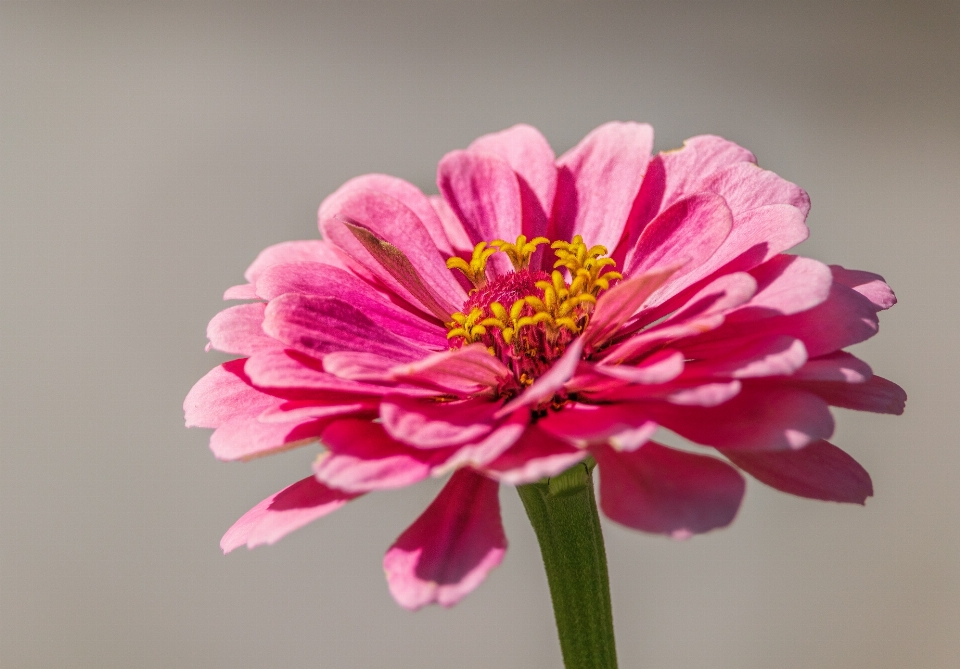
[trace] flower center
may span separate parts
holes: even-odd
[[[448,258],[447,267],[461,271],[474,286],[461,312],[453,314],[448,333],[452,349],[473,343],[482,343],[511,370],[519,387],[530,385],[562,355],[567,346],[586,327],[598,295],[623,275],[613,270],[616,261],[606,257],[607,249],[602,246],[587,247],[579,234],[570,242],[556,241],[551,244],[556,259],[551,273],[530,268],[530,261],[539,246],[550,241],[540,236],[529,241],[521,234],[514,243],[498,240],[476,244],[469,262],[459,257]],[[489,258],[498,252],[507,255],[515,271],[488,280],[485,267]]]

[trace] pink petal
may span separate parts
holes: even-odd
[[[724,403],[713,407],[674,407],[668,404],[654,404],[650,409],[652,418],[662,425],[695,442],[722,448],[754,450],[796,449],[818,439],[830,438],[834,428],[834,422],[826,402],[814,394],[790,388],[764,385],[750,386],[745,385],[738,395]]]
[[[429,199],[421,190],[414,185],[402,179],[389,175],[373,173],[356,177],[348,181],[338,190],[343,193],[355,191],[374,191],[382,193],[400,202],[413,212],[423,225],[437,249],[445,256],[453,255],[453,249],[447,237],[446,232]]]
[[[571,342],[563,354],[548,371],[539,377],[518,396],[506,404],[494,415],[498,418],[509,414],[519,408],[537,404],[554,396],[573,375],[580,361],[584,346],[584,337],[581,336]]]
[[[365,492],[373,490],[404,487],[427,478],[431,474],[432,465],[442,461],[444,453],[428,452],[401,444],[387,435],[382,425],[365,420],[345,419],[334,422],[323,432],[322,441],[330,450],[318,457],[313,467],[316,478],[325,484],[347,492]]]
[[[620,329],[636,312],[648,297],[668,280],[671,275],[679,269],[679,265],[675,264],[648,271],[620,282],[600,297],[588,324],[584,331],[582,339],[593,348],[597,348],[617,334]]]
[[[214,428],[237,416],[257,417],[266,407],[276,405],[280,400],[251,387],[248,376],[243,372],[244,360],[240,359],[227,362],[211,370],[195,384],[185,399],[183,406],[187,427],[197,427]]]
[[[814,393],[831,405],[848,409],[898,415],[903,413],[907,397],[905,391],[896,384],[882,377],[874,375],[863,383],[852,383],[821,381],[810,381],[794,382],[795,386]]]
[[[534,427],[527,430],[521,438],[508,450],[485,466],[484,472],[502,482],[513,485],[519,485],[539,480],[545,477],[554,476],[564,471],[587,456],[587,451],[576,448]]]
[[[473,244],[500,239],[513,242],[522,232],[522,202],[517,175],[506,161],[494,155],[461,150],[449,153],[439,162],[437,180],[440,191],[463,224]],[[512,271],[509,261],[503,254],[496,254],[489,261],[488,266],[500,275]]]
[[[647,442],[634,452],[619,452],[609,448],[596,449],[595,454],[600,470],[600,506],[607,517],[624,525],[643,531],[670,535],[678,539],[729,525],[737,513],[745,491],[745,483],[741,475],[724,462],[713,458],[671,449],[654,442]]]
[[[794,206],[782,204],[772,204],[745,212],[734,212],[734,224],[730,234],[717,251],[705,265],[701,274],[705,276],[723,267],[725,272],[748,270],[797,245],[808,237],[809,231],[805,224],[805,214]]]
[[[254,285],[250,283],[233,286],[226,290],[223,297],[224,300],[251,300],[258,299]]]
[[[438,195],[427,196],[442,225],[446,236],[455,252],[462,254],[466,257],[470,257],[474,245],[471,241],[458,216],[442,196]]]
[[[707,262],[731,232],[733,219],[730,211],[722,197],[709,193],[700,193],[680,200],[664,211],[648,224],[634,247],[628,250],[624,263],[624,275],[629,277],[668,265],[679,263],[684,264],[671,278],[669,292],[673,294],[709,274]]]
[[[297,424],[268,422],[262,422],[259,417],[237,416],[220,425],[211,437],[210,448],[217,459],[225,461],[248,460],[296,448],[316,441],[330,421],[329,418],[303,421]]]
[[[261,423],[279,423],[300,422],[315,419],[361,415],[370,420],[376,418],[378,409],[378,402],[373,399],[358,399],[347,396],[331,400],[286,400],[279,404],[267,408],[258,417]]]
[[[579,233],[588,245],[603,245],[612,253],[619,242],[648,165],[653,141],[653,129],[647,124],[611,122],[596,128],[575,147],[560,157],[556,201],[554,205],[554,229],[551,236],[555,239],[570,240]]]
[[[302,262],[275,266],[265,270],[258,280],[257,291],[263,299],[272,300],[289,292],[322,297],[334,297],[350,304],[379,325],[391,332],[424,345],[436,348],[447,346],[446,329],[422,318],[393,304],[383,295],[348,271],[319,263]]]
[[[671,404],[694,407],[715,407],[726,403],[738,394],[742,388],[741,382],[737,380],[727,382],[699,383],[690,387],[684,387],[679,384],[672,384],[680,388],[666,395],[665,400]],[[634,399],[641,399],[639,392]],[[629,396],[629,392],[623,394]]]
[[[489,353],[483,344],[470,344],[459,349],[433,354],[419,361],[394,367],[391,371],[392,378],[412,383],[427,385],[459,395],[473,394],[487,388],[495,389],[511,372],[501,361]]]
[[[327,488],[312,477],[308,477],[284,489],[259,503],[244,515],[225,533],[220,545],[225,554],[244,544],[251,548],[265,544],[272,544],[293,531],[338,509],[357,495]]]
[[[284,242],[265,248],[257,257],[243,275],[250,284],[256,284],[259,277],[267,268],[274,265],[305,261],[319,262],[343,268],[342,261],[328,241],[323,240],[305,240]]]
[[[389,371],[395,365],[396,361],[374,353],[349,351],[338,351],[324,355],[322,363],[324,371],[341,378],[359,381],[390,382]]]
[[[384,565],[391,594],[402,607],[414,610],[432,602],[449,607],[458,602],[481,583],[489,571],[501,563],[507,544],[500,517],[497,483],[465,469],[456,472],[432,504],[398,539],[385,555]]]
[[[810,360],[801,368],[793,374],[793,379],[819,381],[839,381],[847,383],[861,383],[869,379],[873,374],[871,369],[865,362],[846,352],[838,351],[838,352]]]
[[[826,441],[820,440],[794,451],[759,452],[727,451],[723,452],[734,464],[760,481],[781,491],[804,497],[829,501],[864,504],[867,497],[874,495],[870,475],[848,454]]]
[[[408,341],[395,336],[388,330],[378,325],[363,312],[349,303],[336,298],[312,296],[289,293],[272,300],[267,306],[263,326],[266,332],[287,346],[311,355],[316,355],[345,350],[372,353],[400,361],[416,360],[425,356],[428,352]]]
[[[810,206],[810,199],[806,192],[797,185],[785,180],[774,172],[762,169],[751,161],[736,163],[716,172],[704,181],[703,189],[722,195],[736,215],[758,209],[770,205],[789,205],[799,210],[805,218]]]
[[[466,301],[466,293],[445,265],[446,259],[436,246],[416,214],[396,199],[377,192],[341,188],[322,204],[319,213],[321,231],[352,258],[361,264],[398,295],[417,305],[443,322],[449,320],[449,314]],[[344,221],[351,221],[351,227],[346,226]]]
[[[207,336],[210,342],[210,347],[223,352],[240,355],[251,355],[256,352],[280,348],[281,344],[263,331],[265,304],[259,302],[232,306],[218,313],[210,322],[207,328]]]
[[[660,384],[668,382],[679,376],[684,371],[684,355],[679,351],[668,349],[662,349],[635,365],[623,365],[603,364],[593,365],[593,371],[632,383],[647,384]]]
[[[808,310],[824,302],[829,296],[833,278],[829,267],[813,259],[782,254],[755,268],[751,272],[758,284],[758,291],[752,299],[741,307],[727,316],[727,321],[754,320],[771,315],[789,315]]]
[[[896,296],[880,275],[860,270],[849,270],[837,265],[831,265],[830,267],[835,281],[852,289],[866,297],[877,310],[885,310],[895,305],[897,301]]]
[[[559,411],[553,412],[537,423],[537,428],[541,430],[575,445],[580,448],[608,444],[619,450],[635,450],[652,437],[658,426],[645,415],[643,404],[622,403],[618,404],[596,405],[572,404]]]
[[[721,357],[690,363],[685,370],[684,378],[701,377],[713,377],[744,378],[791,375],[806,363],[808,357],[802,340],[783,335],[768,336],[743,341],[729,342],[730,346]],[[697,357],[702,351],[693,346],[683,350],[688,355]]]
[[[557,175],[554,152],[547,141],[538,130],[528,125],[520,124],[503,131],[480,137],[468,147],[469,151],[494,154],[506,161],[518,176],[523,207],[523,233],[529,238],[545,235],[547,231],[547,222],[551,213],[556,191]]]
[[[485,398],[438,402],[431,398],[419,399],[402,396],[388,396],[381,402],[380,415],[385,429],[394,438],[418,448],[428,449],[469,443],[478,441],[488,434],[496,425],[494,418],[499,406]]]
[[[529,426],[530,420],[530,410],[522,409],[514,412],[481,440],[477,442],[455,447],[454,453],[441,465],[432,470],[435,477],[464,467],[481,469],[501,455],[522,437]]]

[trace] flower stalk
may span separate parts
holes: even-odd
[[[579,463],[558,476],[518,487],[518,491],[539,542],[549,585],[565,669],[616,669],[617,664],[610,593],[605,551],[592,480],[593,459],[588,463]]]

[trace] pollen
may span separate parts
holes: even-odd
[[[448,268],[460,270],[473,286],[462,311],[453,314],[447,335],[453,349],[472,343],[481,343],[512,370],[518,387],[529,385],[562,355],[567,345],[584,330],[600,294],[623,276],[614,269],[616,262],[607,256],[607,248],[599,245],[588,247],[579,234],[570,241],[554,241],[550,246],[554,262],[550,272],[535,268],[551,255],[544,252],[543,259],[534,257],[540,246],[550,242],[541,236],[530,240],[521,234],[514,243],[498,240],[476,244],[469,262],[459,256],[447,260]],[[499,251],[509,258],[514,271],[491,277],[487,273],[487,260]]]

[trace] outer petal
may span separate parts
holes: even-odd
[[[321,439],[330,451],[320,455],[314,465],[314,471],[316,478],[326,484],[348,492],[366,492],[372,490],[405,487],[428,477],[434,464],[442,461],[442,454],[412,448],[398,442],[387,435],[382,425],[366,420],[346,419],[335,422],[324,431]]]
[[[272,544],[293,531],[336,510],[358,495],[327,488],[312,477],[308,477],[286,488],[262,501],[245,514],[225,533],[220,545],[225,554],[244,544],[251,548],[264,544]]]
[[[484,472],[502,482],[514,485],[519,485],[539,480],[545,477],[557,475],[583,459],[588,455],[587,451],[572,446],[535,427],[527,430],[521,438],[513,446],[491,462],[484,468]]]
[[[713,407],[677,407],[660,403],[651,406],[651,415],[660,424],[695,442],[720,448],[756,450],[798,449],[813,441],[830,437],[834,428],[834,422],[826,402],[810,393],[784,387],[758,384],[744,387],[738,395],[728,401]]]
[[[185,399],[183,406],[187,427],[217,428],[228,420],[238,416],[257,416],[267,407],[276,404],[279,400],[252,387],[243,371],[244,360],[240,359],[227,362],[211,370],[195,384]]]
[[[570,240],[577,234],[581,234],[588,245],[603,245],[612,253],[617,246],[649,163],[653,140],[653,129],[645,124],[612,122],[598,127],[589,134],[575,147],[560,157],[556,201],[554,205],[554,239]]]
[[[830,268],[833,274],[834,281],[844,285],[856,291],[868,299],[878,311],[888,309],[897,303],[896,296],[880,275],[860,270],[849,270],[833,264]]]
[[[472,242],[491,241],[497,239],[513,242],[522,231],[523,212],[520,187],[516,174],[506,161],[494,155],[461,150],[448,153],[439,163],[437,180],[440,191],[463,224]],[[511,271],[510,263],[501,253],[490,258],[488,266],[501,275]]]
[[[490,570],[499,565],[505,552],[507,543],[500,517],[497,483],[467,469],[456,472],[432,504],[398,539],[385,555],[384,564],[390,591],[400,606],[413,610],[430,603],[452,606],[480,584]]]
[[[252,284],[256,284],[259,277],[266,269],[274,265],[305,261],[318,262],[344,268],[342,261],[330,243],[324,240],[314,240],[292,241],[284,242],[268,247],[261,252],[245,272],[244,277]]]
[[[896,384],[882,377],[874,375],[863,383],[854,383],[823,381],[795,381],[793,385],[813,393],[825,400],[830,405],[856,410],[898,415],[903,413],[907,397],[905,391]]]
[[[719,460],[705,456],[674,450],[653,442],[648,442],[634,452],[618,452],[609,448],[596,449],[595,454],[600,470],[600,505],[605,514],[613,520],[639,530],[669,535],[679,539],[728,525],[736,515],[745,491],[745,481],[733,468]]]
[[[248,460],[295,448],[317,440],[324,429],[330,422],[328,418],[304,421],[299,424],[264,422],[257,417],[239,416],[224,423],[211,435],[210,446],[211,450],[218,459],[225,461]]]
[[[218,313],[209,323],[207,333],[211,348],[227,353],[242,355],[251,355],[260,351],[280,348],[281,344],[264,332],[263,325],[265,307],[264,303],[251,303],[230,307]]]
[[[804,497],[830,501],[864,504],[867,497],[873,496],[872,483],[868,473],[850,456],[832,444],[821,440],[812,443],[801,449],[794,451],[760,452],[724,451],[725,455],[736,465],[759,480],[781,491]]]

